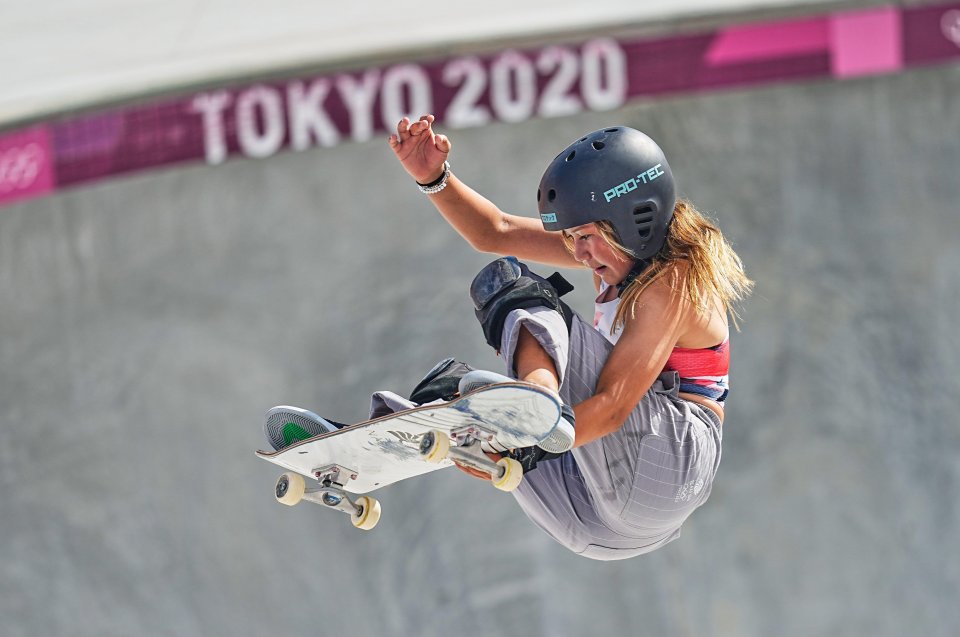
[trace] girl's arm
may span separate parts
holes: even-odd
[[[451,174],[447,188],[428,197],[445,219],[475,250],[502,255],[513,255],[520,259],[562,267],[581,267],[566,248],[559,233],[546,232],[538,219],[514,215],[503,212],[498,207]]]
[[[519,258],[562,267],[578,267],[578,263],[567,250],[559,233],[547,233],[538,219],[508,214],[451,174],[445,189],[428,197],[448,223],[478,251],[515,256]],[[420,183],[430,183],[442,175],[443,165],[452,147],[446,136],[436,134],[432,129],[433,115],[425,115],[415,123],[404,117],[398,125],[397,134],[390,137],[390,146],[408,174]]]
[[[585,444],[619,429],[662,371],[675,345],[683,334],[693,308],[685,296],[672,290],[668,276],[650,285],[639,298],[635,317],[627,319],[622,333],[603,368],[594,395],[574,407],[576,418],[576,447]]]

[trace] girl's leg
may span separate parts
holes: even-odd
[[[520,331],[514,357],[518,379],[542,386],[555,392],[559,392],[559,375],[553,360],[528,329],[523,327]]]
[[[647,536],[624,527],[618,520],[619,508],[611,517],[608,512],[611,506],[621,508],[630,491],[631,481],[624,477],[634,463],[624,460],[627,449],[617,449],[617,443],[611,439],[603,446],[596,441],[548,461],[541,461],[524,479],[514,496],[529,519],[566,548],[591,559],[606,560],[624,559],[650,551],[676,536],[674,531]],[[559,396],[569,404],[576,404],[593,394],[600,372],[612,346],[588,324],[575,316],[569,335],[561,317],[545,309],[516,310],[507,318],[502,353],[509,369],[521,378],[547,383],[559,376]],[[556,373],[559,367],[558,354],[570,360],[560,375]]]
[[[678,385],[675,373],[661,375],[618,431],[542,464],[527,474],[515,497],[530,519],[569,549],[597,559],[616,559],[651,551],[678,536],[680,524],[690,512],[705,500],[719,459],[719,425],[693,412],[704,411],[677,397]],[[483,321],[495,313],[478,314],[489,343],[498,349],[505,361],[508,374],[544,384],[557,382],[562,401],[573,406],[594,395],[602,368],[614,346],[579,315],[568,323],[557,309],[544,305],[510,310],[496,327],[503,329],[491,341],[491,325]]]

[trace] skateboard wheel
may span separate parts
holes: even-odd
[[[521,484],[523,476],[523,468],[519,461],[512,458],[502,458],[496,463],[501,469],[500,475],[493,475],[491,478],[494,487],[505,492],[510,492],[514,490]]]
[[[281,475],[276,484],[275,494],[278,502],[289,506],[293,506],[300,502],[304,495],[306,486],[304,478],[300,474],[289,472]]]
[[[445,433],[434,430],[426,433],[421,440],[420,449],[420,454],[427,462],[434,463],[439,463],[447,457],[450,447],[450,439]]]
[[[354,512],[351,516],[351,521],[355,527],[364,530],[370,530],[374,528],[379,521],[381,514],[381,507],[379,502],[375,499],[368,496],[360,496],[354,504],[361,510]]]

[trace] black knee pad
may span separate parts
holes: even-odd
[[[531,272],[527,266],[513,257],[505,257],[496,260],[484,267],[471,283],[470,294],[487,343],[496,350],[500,349],[504,321],[511,310],[545,307],[558,311],[563,315],[569,331],[572,321],[572,310],[559,299],[574,287],[556,272],[547,279]]]

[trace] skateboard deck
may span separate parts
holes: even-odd
[[[486,386],[447,402],[422,406],[351,425],[298,442],[276,452],[257,451],[257,456],[292,472],[281,476],[276,489],[277,499],[285,504],[295,504],[301,499],[308,499],[350,513],[356,526],[368,529],[358,517],[374,508],[379,519],[379,504],[369,496],[353,501],[347,494],[365,494],[388,485],[458,463],[488,473],[495,486],[508,491],[518,485],[523,472],[519,464],[506,458],[495,464],[479,450],[481,441],[494,441],[507,448],[532,446],[548,435],[560,419],[560,403],[553,394],[537,386],[524,383],[501,383]],[[301,476],[311,479],[316,488],[308,488]]]

